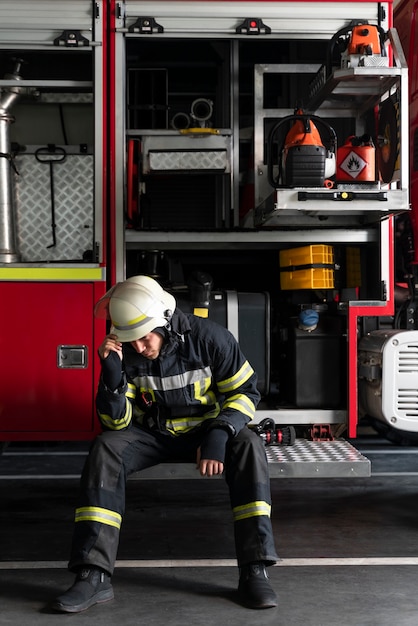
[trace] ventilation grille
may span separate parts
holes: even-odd
[[[398,389],[397,406],[398,412],[402,413],[406,417],[418,417],[418,388],[414,389]]]
[[[399,380],[400,384],[397,391],[397,410],[406,418],[414,418],[418,417],[418,343],[410,343],[403,346],[398,353],[398,366]],[[414,387],[410,386],[412,376]],[[402,383],[406,383],[404,386]]]
[[[418,373],[418,344],[408,344],[398,351],[398,370],[400,374],[405,373]]]

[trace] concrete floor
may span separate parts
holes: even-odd
[[[264,626],[417,626],[418,619],[418,476],[415,470],[418,450],[400,450],[396,456],[391,446],[372,463],[374,470],[370,478],[306,479],[273,479],[272,484],[274,529],[281,562],[269,570],[272,583],[280,598],[280,608],[263,611],[248,610],[238,605],[235,593],[238,577],[234,559],[231,517],[227,491],[222,479],[147,481],[133,480],[128,483],[127,511],[123,525],[117,566],[113,581],[116,599],[77,615],[56,614],[49,609],[49,602],[72,583],[73,577],[66,569],[78,483],[76,475],[84,455],[71,457],[71,468],[64,471],[62,457],[32,457],[24,470],[20,457],[6,454],[0,457],[0,624],[56,626],[60,624],[94,625],[199,626]]]

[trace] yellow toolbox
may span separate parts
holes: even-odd
[[[283,290],[308,289],[334,289],[334,272],[335,268],[334,257],[334,250],[332,246],[324,245],[312,245],[280,251],[280,285]]]

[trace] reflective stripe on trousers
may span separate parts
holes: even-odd
[[[125,431],[106,431],[99,436],[93,444],[82,474],[79,504],[76,513],[72,549],[69,567],[73,570],[84,564],[97,565],[112,574],[114,568],[125,505],[125,488],[127,476],[132,473],[168,460],[174,460],[195,462],[197,450],[205,433],[201,431],[174,437],[165,434],[150,432],[138,426]],[[261,438],[248,428],[244,428],[239,434],[228,442],[225,466],[225,478],[229,488],[233,516],[236,553],[239,567],[253,561],[264,561],[273,563],[277,560],[270,518],[271,499],[268,469],[264,444]]]

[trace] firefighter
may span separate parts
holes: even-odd
[[[167,461],[195,461],[202,477],[223,474],[229,488],[234,524],[235,547],[240,574],[238,592],[243,604],[250,608],[261,609],[277,606],[277,597],[269,582],[266,567],[277,561],[270,517],[271,501],[268,467],[263,440],[246,425],[253,418],[259,398],[256,375],[231,333],[218,324],[178,310],[174,297],[149,276],[134,276],[114,286],[96,305],[95,314],[109,317],[112,325],[98,350],[102,369],[96,397],[97,412],[103,431],[92,444],[81,478],[80,497],[76,513],[69,569],[77,574],[73,586],[55,600],[53,607],[61,612],[76,613],[113,598],[111,580],[117,553],[120,529],[124,512],[126,480],[131,473]]]

